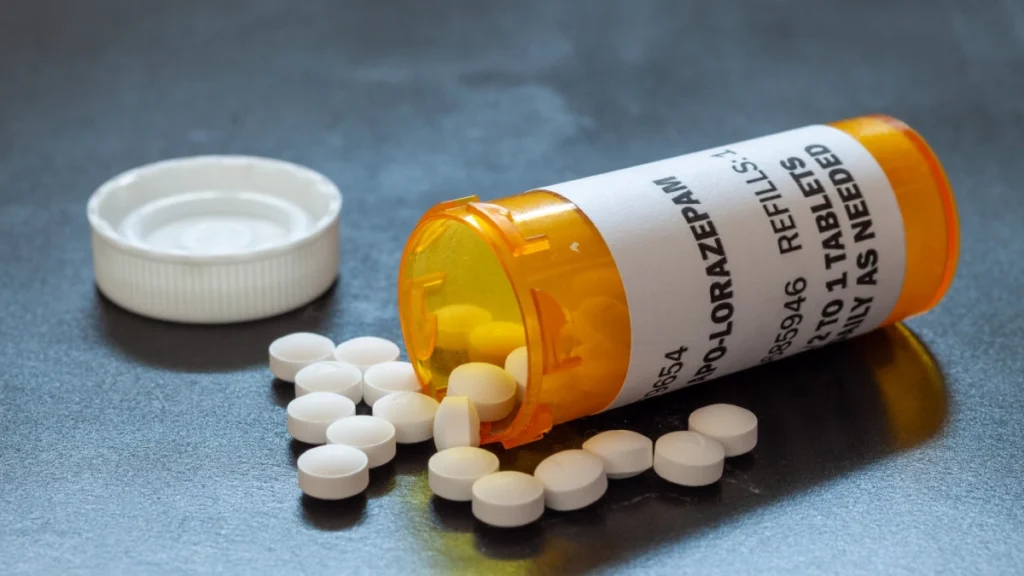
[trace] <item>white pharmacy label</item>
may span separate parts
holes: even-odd
[[[610,409],[854,336],[878,327],[892,312],[902,287],[905,265],[904,226],[895,195],[882,168],[858,141],[836,128],[817,125],[543,188],[571,200],[595,225],[610,249],[623,281],[631,320],[632,339],[631,360],[624,385]]]

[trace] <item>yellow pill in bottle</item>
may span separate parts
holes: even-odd
[[[505,355],[525,343],[528,350],[528,382],[519,408],[505,420],[484,425],[482,441],[513,447],[539,438],[554,425],[664,393],[850,337],[923,313],[937,304],[952,281],[959,249],[958,224],[952,191],[937,157],[916,131],[890,116],[865,116],[825,125],[816,125],[543,188],[484,203],[474,196],[437,205],[420,220],[407,243],[399,271],[399,312],[409,357],[425,390],[439,398],[444,396],[449,373],[460,364],[476,360],[503,366]]]

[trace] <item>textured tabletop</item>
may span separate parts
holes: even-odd
[[[666,574],[1008,574],[1024,572],[1024,272],[1024,192],[1024,3],[1013,1],[730,1],[446,2],[90,1],[6,0],[0,10],[0,574],[298,573],[341,574],[648,572]],[[753,455],[728,462],[725,480],[705,490],[674,489],[651,474],[613,484],[600,504],[575,514],[550,513],[530,528],[502,532],[474,522],[467,507],[431,499],[424,472],[432,446],[404,447],[394,464],[375,471],[366,497],[331,505],[300,496],[294,463],[303,446],[288,441],[284,409],[293,392],[266,370],[266,345],[275,337],[301,328],[341,339],[368,333],[398,339],[395,282],[401,247],[420,214],[439,201],[476,193],[485,199],[795,127],[873,112],[890,113],[920,130],[942,159],[958,197],[963,237],[961,265],[950,294],[935,311],[895,328],[558,428],[542,442],[499,454],[504,467],[528,471],[554,448],[576,447],[594,431],[626,426],[653,436],[682,427],[690,410],[713,400],[751,407],[761,418],[761,442]],[[203,328],[154,322],[122,311],[96,293],[84,204],[97,185],[122,170],[162,158],[204,153],[244,153],[278,157],[311,166],[335,180],[344,193],[341,282],[320,300],[279,318],[243,325]]]

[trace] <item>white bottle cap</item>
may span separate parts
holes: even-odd
[[[133,312],[158,319],[194,323],[229,323],[269,317],[302,306],[325,292],[336,279],[339,267],[339,219],[342,202],[340,191],[330,180],[313,170],[284,161],[244,156],[203,156],[168,160],[143,166],[118,175],[101,186],[89,200],[87,212],[92,232],[94,273],[98,287],[113,302]]]

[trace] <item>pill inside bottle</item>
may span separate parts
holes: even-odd
[[[958,224],[952,191],[937,157],[920,135],[897,119],[867,115],[826,125],[815,125],[525,192],[487,202],[473,196],[436,205],[420,220],[406,244],[399,271],[399,312],[408,356],[425,391],[442,399],[454,369],[473,361],[504,366],[508,355],[525,344],[528,351],[521,398],[509,417],[482,425],[481,443],[500,442],[510,448],[539,438],[556,424],[605,411],[848,338],[927,311],[939,302],[953,279],[959,247]]]

